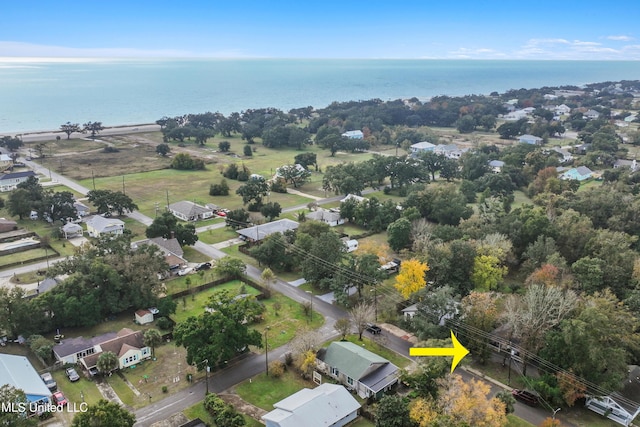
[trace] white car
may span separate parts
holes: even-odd
[[[185,268],[184,268],[178,271],[178,275],[180,276],[184,276],[191,273],[193,270],[193,268],[189,267]]]

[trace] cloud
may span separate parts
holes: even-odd
[[[613,35],[605,37],[606,39],[616,41],[626,41],[626,42],[634,40],[634,38],[629,36],[623,35]]]
[[[230,58],[244,58],[249,56],[240,51],[232,50],[228,50],[205,53],[195,53],[187,50],[167,49],[148,49],[126,48],[77,48],[61,46],[42,45],[10,41],[0,41],[0,57],[6,57],[31,58],[35,57],[58,58],[178,58],[201,57]]]
[[[621,48],[618,44],[614,46],[601,42],[585,40],[570,40],[559,38],[535,38],[527,40],[519,49],[516,49],[509,57],[520,59],[540,59],[563,60],[636,60],[640,59],[640,53],[634,45],[626,46]]]

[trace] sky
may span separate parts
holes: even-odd
[[[640,0],[620,0],[613,2],[586,0],[523,0],[443,0],[369,1],[352,0],[244,1],[194,0],[168,1],[124,0],[95,1],[89,0],[4,1],[0,10],[0,59],[42,57],[75,58],[335,58],[444,59],[601,60],[640,60]]]

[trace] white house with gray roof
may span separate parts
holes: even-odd
[[[21,390],[25,393],[26,397],[29,402],[42,404],[49,403],[49,399],[51,392],[47,387],[38,373],[26,357],[0,353],[0,387],[6,385]]]
[[[328,383],[324,383],[313,389],[305,388],[274,404],[274,410],[261,417],[267,427],[342,427],[356,419],[361,406],[357,401],[343,386]]]
[[[20,172],[8,173],[0,175],[0,192],[6,192],[11,191],[16,189],[18,184],[27,181],[30,176],[36,176],[35,172],[31,171],[22,171]]]
[[[344,224],[344,218],[341,218],[339,213],[320,208],[315,211],[306,214],[306,219],[314,220],[326,223],[330,226],[335,226],[339,225]]]
[[[104,234],[119,235],[123,234],[125,226],[124,222],[116,218],[106,218],[100,215],[96,215],[86,221],[87,232],[90,236],[96,238]]]
[[[243,229],[237,230],[237,233],[249,242],[258,242],[272,234],[279,233],[283,233],[287,231],[298,229],[299,223],[289,219],[281,219],[279,220]]]
[[[182,201],[170,204],[167,208],[176,217],[184,221],[196,221],[211,218],[214,216],[214,210],[208,207],[199,205],[190,201]]]
[[[331,343],[323,357],[318,363],[318,367],[328,375],[340,382],[348,388],[353,390],[362,398],[374,397],[377,399],[381,398],[384,392],[390,390],[392,386],[398,382],[400,371],[398,367],[384,358],[353,343],[340,341]]]

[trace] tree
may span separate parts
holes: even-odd
[[[461,133],[470,133],[474,131],[476,126],[476,122],[473,116],[468,113],[457,120],[456,125],[457,130]]]
[[[420,358],[418,361],[418,366],[410,372],[403,372],[402,377],[402,382],[412,388],[412,391],[419,397],[436,399],[439,393],[438,380],[448,374],[451,366],[451,358]],[[416,347],[442,348],[453,346],[450,339],[445,340],[431,339],[424,342],[420,342]]]
[[[499,297],[494,293],[472,291],[472,292],[461,300],[460,311],[460,318],[462,323],[472,328],[489,333],[493,331],[497,325],[498,320],[501,314],[499,307]],[[490,357],[492,351],[488,348],[489,342],[474,333],[469,339],[467,346],[473,356],[478,359],[481,363],[485,363]]]
[[[248,145],[244,145],[243,149],[243,153],[246,157],[250,157],[254,154],[253,153],[251,146],[247,144]]]
[[[250,330],[247,320],[253,320],[256,314],[262,312],[265,308],[254,298],[236,298],[228,292],[222,291],[212,296],[207,304],[216,311],[206,312],[198,316],[192,316],[177,325],[174,330],[174,338],[177,344],[186,348],[188,364],[198,363],[206,359],[214,366],[218,366],[234,357],[239,353],[246,351],[247,347],[251,345],[262,347],[261,334],[255,330]],[[198,365],[199,369],[203,369],[205,365]]]
[[[267,196],[269,192],[269,186],[264,180],[256,179],[252,179],[245,184],[241,186],[236,190],[236,194],[241,195],[243,202],[243,204],[246,205],[250,203],[254,203],[258,208],[262,205],[263,198]]]
[[[121,216],[128,212],[138,209],[138,207],[130,197],[120,191],[102,190],[92,190],[87,193],[88,199],[97,209],[98,214],[110,213],[114,211],[118,213]]]
[[[398,252],[403,249],[410,247],[412,242],[412,229],[411,222],[405,218],[401,218],[387,226],[387,241],[390,247],[393,251]]]
[[[24,412],[17,410],[13,411],[9,410],[2,410],[0,413],[0,425],[15,427],[36,427],[38,424],[36,417],[26,417]],[[16,409],[23,407],[28,410],[30,403],[25,394],[22,390],[14,388],[7,383],[0,388],[0,401],[6,405],[9,404],[13,404]]]
[[[278,175],[283,178],[287,182],[293,184],[294,188],[301,186],[308,180],[311,174],[306,168],[300,168],[295,164],[290,165],[284,165],[278,168]]]
[[[22,139],[17,137],[5,136],[0,138],[0,146],[2,146],[6,147],[12,152],[14,152],[24,145]]]
[[[189,246],[195,244],[198,240],[194,224],[179,224],[175,216],[169,212],[163,212],[161,215],[155,218],[150,226],[145,231],[146,238],[162,237],[166,239],[175,237],[181,246]]]
[[[384,395],[377,404],[376,413],[376,427],[414,427],[414,423],[410,417],[410,413],[407,399],[398,395]]]
[[[230,226],[235,229],[240,228],[244,228],[250,225],[249,221],[250,219],[250,215],[247,211],[242,208],[236,209],[226,213],[227,214],[225,222],[227,226]]]
[[[226,180],[222,179],[219,184],[211,184],[209,192],[209,195],[214,196],[225,196],[229,195],[229,187]]]
[[[477,427],[503,427],[507,425],[508,421],[506,417],[505,405],[498,398],[486,398],[490,391],[489,384],[478,380],[463,381],[461,377],[456,374],[451,374],[443,378],[440,383],[443,388],[438,399],[438,407],[442,408],[443,413],[460,425],[467,425]]]
[[[510,392],[506,390],[504,390],[497,393],[495,397],[502,402],[505,406],[505,410],[506,414],[514,413],[515,409],[516,400]]]
[[[220,143],[219,141],[218,147],[221,152],[227,152],[230,150],[231,146],[230,142],[228,141],[221,141]]]
[[[298,154],[294,158],[294,164],[299,164],[305,168],[308,169],[309,166],[314,165],[317,172],[318,169],[317,158],[316,153],[307,152]]]
[[[342,341],[343,339],[344,341],[349,334],[351,330],[351,321],[348,317],[344,317],[339,319],[335,322],[334,327],[339,333],[341,337]]]
[[[114,353],[110,351],[106,351],[99,355],[96,366],[100,372],[105,373],[110,373],[114,370],[118,368],[119,364],[118,356]]]
[[[362,335],[367,327],[367,323],[373,322],[375,316],[374,307],[364,302],[361,302],[354,306],[349,312],[352,318],[358,332],[359,340],[362,340]]]
[[[166,157],[168,153],[169,154],[171,150],[169,145],[165,143],[160,143],[162,144],[157,145],[155,150],[158,155],[159,153],[162,157]]]
[[[60,126],[60,130],[67,135],[67,140],[69,140],[72,133],[75,133],[83,131],[78,123],[71,124],[73,123],[67,122],[66,123]]]
[[[74,417],[71,426],[74,427],[132,427],[136,421],[136,416],[117,403],[108,401],[104,399],[100,399],[96,405],[88,405],[86,412],[78,412]]]
[[[475,259],[471,279],[477,289],[486,291],[491,290],[495,290],[502,281],[508,270],[507,266],[502,266],[499,259],[493,255],[478,255]]]
[[[512,295],[507,298],[505,306],[505,316],[514,336],[520,340],[520,346],[528,352],[537,353],[544,343],[543,338],[547,332],[557,325],[575,309],[577,302],[577,295],[572,291],[565,291],[557,287],[547,287],[535,284],[530,286],[522,297]],[[526,375],[527,358],[526,353],[522,355],[524,368],[522,372]]]
[[[90,132],[92,138],[96,138],[95,137],[100,131],[104,130],[104,128],[102,124],[102,122],[90,122],[92,121],[85,123],[83,126],[83,132]]]
[[[561,427],[563,426],[560,420],[554,418],[548,417],[543,420],[543,422],[538,426],[541,427]]]
[[[276,280],[276,276],[270,268],[265,268],[261,274],[261,279],[266,289],[271,290],[271,287],[275,280]]]
[[[408,299],[410,295],[425,287],[426,283],[425,275],[429,268],[426,263],[423,263],[416,259],[411,259],[402,262],[399,273],[393,286],[402,294],[403,298]]]
[[[221,276],[238,277],[243,275],[246,269],[246,265],[244,263],[241,259],[227,256],[218,260],[216,264],[215,269]]]
[[[203,160],[198,158],[194,159],[189,154],[185,153],[179,153],[174,156],[171,164],[171,168],[179,170],[201,170],[205,169],[205,165]]]
[[[155,347],[162,342],[162,336],[160,332],[156,329],[151,328],[145,331],[143,335],[144,344],[152,348],[152,354],[155,355]]]
[[[7,203],[7,208],[11,216],[18,216],[20,220],[29,217],[31,211],[33,206],[33,201],[29,199],[30,194],[27,189],[22,188],[18,188],[12,192],[9,196]]]
[[[46,362],[50,361],[52,357],[52,350],[55,344],[53,341],[46,338],[40,335],[31,335],[27,340],[30,349],[40,358]]]
[[[263,205],[260,209],[260,213],[269,221],[271,221],[279,216],[282,211],[281,205],[277,202],[270,202]]]

